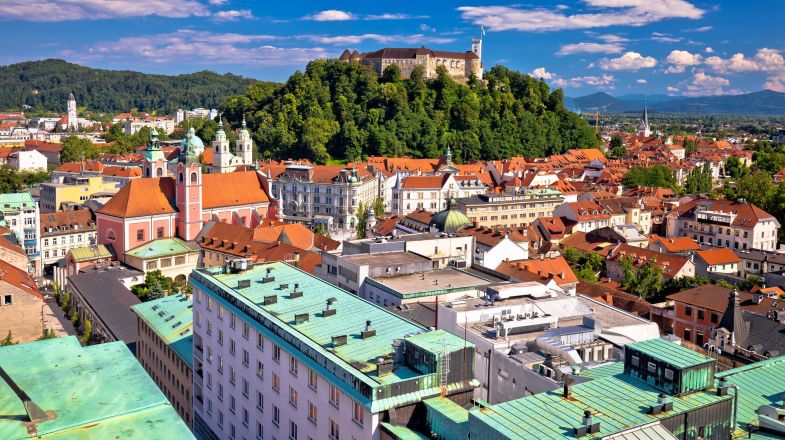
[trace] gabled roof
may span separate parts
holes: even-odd
[[[135,217],[149,215],[170,214],[176,212],[175,191],[175,182],[173,178],[167,177],[159,178],[141,178],[131,180],[121,189],[100,209],[98,213],[122,218]]]
[[[441,189],[444,185],[446,181],[450,176],[450,174],[443,174],[445,175],[427,176],[410,176],[404,179],[401,186],[404,189],[414,190],[425,189]]]
[[[537,281],[545,284],[552,278],[558,285],[573,284],[579,282],[577,278],[567,262],[562,256],[551,258],[534,259],[518,261],[503,261],[495,270],[498,272],[508,275],[521,281]]]
[[[28,273],[0,259],[0,282],[5,282],[17,288],[38,299],[43,300],[43,296],[38,289],[34,280]]]
[[[683,252],[700,250],[700,247],[696,241],[689,237],[674,237],[670,238],[654,235],[653,237],[652,243],[658,243],[670,253]]]
[[[731,264],[740,262],[740,258],[729,248],[718,248],[714,249],[697,251],[696,255],[710,266],[722,264]]]
[[[694,217],[694,211],[706,208],[712,211],[717,211],[725,213],[734,213],[736,216],[732,224],[739,227],[753,228],[759,220],[766,219],[772,219],[776,220],[771,214],[750,203],[731,200],[714,200],[697,198],[673,210],[680,216],[678,217]]]
[[[255,171],[243,171],[241,172],[209,174],[202,175],[202,205],[203,209],[264,203],[269,203],[269,198],[263,187],[260,175]]]
[[[40,231],[42,236],[52,235],[56,235],[64,230],[68,232],[73,231],[76,225],[80,231],[91,230],[95,230],[95,224],[92,213],[89,209],[78,209],[80,210],[61,211],[46,213],[41,213],[40,218]],[[52,228],[52,232],[48,231]]]
[[[670,278],[676,275],[689,261],[687,258],[632,246],[627,244],[621,244],[612,250],[609,256],[608,260],[618,260],[625,257],[631,258],[634,266],[640,266],[654,260],[656,266],[662,269],[663,275]]]

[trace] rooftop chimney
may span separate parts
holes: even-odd
[[[337,299],[335,298],[328,298],[326,302],[326,307],[324,311],[323,309],[323,317],[332,316],[336,314],[338,312],[332,306],[335,301],[336,303]]]
[[[366,339],[368,338],[376,335],[376,330],[372,328],[371,324],[371,320],[366,320],[366,324],[365,329],[361,334],[362,339]]]
[[[563,397],[567,399],[571,398],[572,386],[574,382],[574,378],[570,375],[564,375],[563,378],[564,387],[563,390]]]

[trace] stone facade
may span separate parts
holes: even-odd
[[[367,53],[351,52],[347,49],[340,55],[339,60],[357,62],[372,68],[377,75],[381,76],[386,68],[391,65],[396,65],[400,68],[402,78],[409,79],[416,66],[424,66],[425,77],[431,79],[437,76],[436,71],[437,67],[444,66],[452,78],[459,82],[467,82],[472,75],[482,80],[483,68],[481,57],[482,40],[472,40],[472,50],[461,52],[438,51],[425,48],[386,48]]]

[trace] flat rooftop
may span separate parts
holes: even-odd
[[[398,251],[388,252],[372,253],[345,255],[340,258],[358,265],[365,265],[373,267],[382,267],[395,266],[409,264],[420,264],[431,260],[411,252]]]
[[[36,438],[65,440],[100,439],[147,440],[154,432],[156,438],[177,439],[193,439],[191,432],[133,355],[123,343],[115,342],[82,347],[75,336],[64,337],[4,347],[0,347],[0,365],[18,386],[30,396],[32,400],[46,412],[54,414],[54,418],[29,426],[24,421],[27,417],[23,404],[5,381],[0,380],[0,439],[19,439]]]
[[[158,336],[168,346],[191,368],[193,364],[193,308],[191,299],[187,296],[182,294],[174,294],[130,307]]]
[[[493,284],[487,280],[452,268],[448,268],[410,274],[379,277],[372,277],[374,281],[404,296],[409,296],[429,292],[450,289],[468,289],[473,287],[477,288]]]
[[[423,375],[402,365],[390,374],[382,376],[378,375],[376,359],[391,354],[393,342],[397,339],[407,339],[427,329],[357,296],[282,262],[272,262],[255,265],[240,273],[229,273],[225,267],[200,268],[194,271],[190,281],[198,289],[215,292],[223,298],[222,292],[260,316],[248,315],[258,324],[280,336],[286,333],[292,335],[285,338],[306,356],[304,360],[315,368],[324,368],[312,360],[315,355],[325,358],[370,387],[390,384],[419,377]],[[431,332],[440,339],[440,347],[446,344],[464,347],[464,340],[441,330]],[[367,319],[377,334],[363,339],[360,334],[365,329]],[[331,306],[335,311],[334,315],[324,315],[328,298],[334,300]],[[346,344],[335,344],[333,337],[346,336]],[[302,296],[292,297],[295,286]],[[275,302],[265,304],[265,298],[271,299],[275,295]],[[241,281],[249,287],[241,287]]]

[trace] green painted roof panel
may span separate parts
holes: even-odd
[[[704,355],[688,349],[679,345],[661,338],[653,339],[627,344],[626,347],[641,351],[659,360],[670,364],[678,368],[685,368],[705,364],[711,362],[715,362],[713,358]]]
[[[187,296],[182,294],[175,294],[132,306],[132,310],[153,329],[163,342],[170,346],[177,355],[192,368],[193,362],[193,308],[191,299]]]
[[[113,257],[111,251],[104,245],[98,245],[96,246],[87,246],[71,248],[69,251],[71,253],[73,260],[77,262],[94,260]]]
[[[183,254],[193,252],[198,252],[198,249],[186,242],[176,237],[171,237],[154,240],[136,247],[127,251],[126,255],[139,258],[144,260],[166,256]]]
[[[149,439],[152,431],[158,438],[175,439],[194,439],[193,435],[123,342],[115,342],[82,347],[74,336],[52,339],[0,348],[0,365],[17,384],[45,411],[55,413],[55,418],[37,424],[37,437],[28,434],[27,428],[20,421],[26,414],[22,403],[4,380],[0,382],[0,439],[42,438],[47,439]]]

